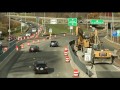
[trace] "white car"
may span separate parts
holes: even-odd
[[[31,33],[26,33],[26,36],[31,36]]]

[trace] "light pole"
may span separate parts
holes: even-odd
[[[21,18],[21,34],[22,32],[22,16]]]
[[[11,34],[10,25],[10,11],[9,14],[9,28],[8,33],[9,31],[9,38]]]
[[[44,33],[46,33],[45,22],[45,11],[44,14]]]
[[[88,30],[88,13],[87,15],[87,32]]]

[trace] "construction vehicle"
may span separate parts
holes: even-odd
[[[105,49],[102,43],[104,42],[100,42],[98,35],[98,32],[95,28],[94,35],[94,41],[95,41],[93,45],[92,46],[92,50],[93,48],[92,53],[93,51],[92,58],[92,62],[93,64],[98,63],[104,63],[109,62],[111,65],[113,62],[113,58],[112,53],[109,49]]]
[[[91,47],[91,43],[95,42],[92,40],[94,39],[92,39],[90,34],[86,34],[82,31],[84,30],[80,30],[82,29],[78,26],[76,28],[76,34],[77,38],[75,44],[75,45],[77,49],[78,50],[82,50],[83,52],[85,48],[90,48]]]

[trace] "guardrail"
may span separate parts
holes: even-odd
[[[69,51],[71,55],[72,59],[77,66],[78,66],[81,71],[82,72],[87,75],[86,72],[87,74],[88,70],[85,64],[79,60],[79,59],[74,53],[71,47],[71,46],[73,43],[73,41],[71,41],[70,43],[69,41],[68,49],[69,47]],[[90,71],[89,70],[89,75],[92,76],[94,74]]]

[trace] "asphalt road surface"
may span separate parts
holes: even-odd
[[[36,46],[37,44],[40,48],[40,52],[34,53],[30,53],[28,52],[29,48],[29,46],[27,46],[27,43],[24,43],[24,49],[20,49],[22,50],[16,53],[16,54],[11,60],[0,72],[0,77],[7,78],[5,77],[10,78],[72,78],[73,74],[73,68],[72,68],[70,63],[66,63],[65,61],[64,52],[64,47],[67,46],[69,41],[74,39],[72,35],[69,36],[69,35],[65,37],[62,35],[57,36],[59,35],[56,36],[58,37],[55,37],[50,40],[48,40],[40,39],[40,42],[35,43]],[[42,60],[46,61],[49,68],[49,74],[34,74],[33,67],[33,62],[37,60]],[[51,40],[57,40],[59,43],[60,47],[50,47],[49,45]],[[35,44],[31,42],[33,41],[29,41],[30,43],[31,44]]]

